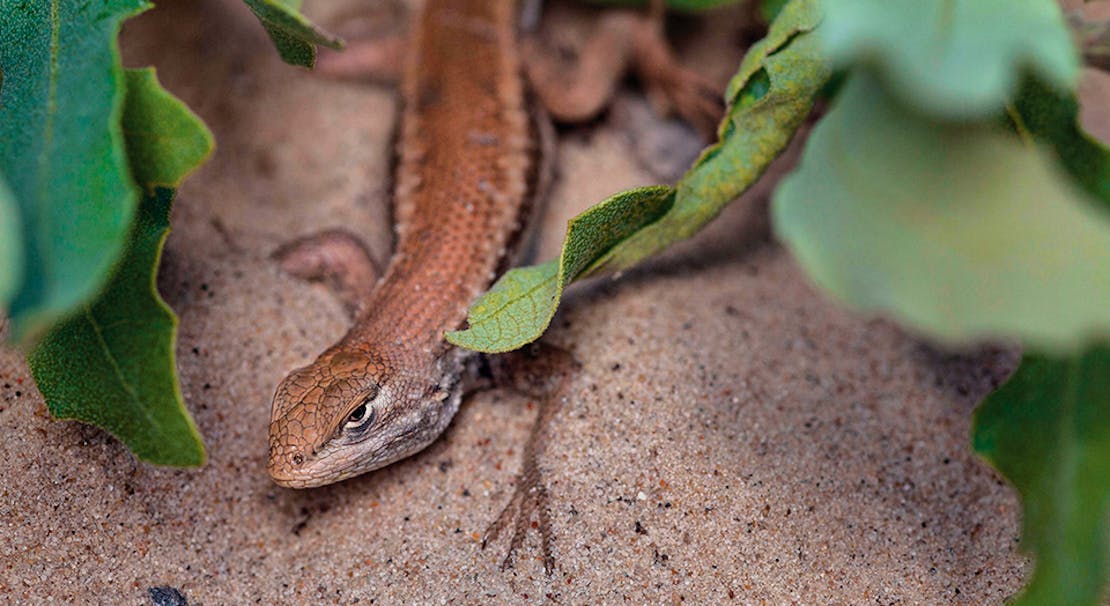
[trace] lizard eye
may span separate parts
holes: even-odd
[[[344,426],[344,430],[351,431],[358,430],[368,426],[373,419],[374,415],[374,410],[369,404],[368,400],[364,400],[361,405],[354,409],[348,416]]]

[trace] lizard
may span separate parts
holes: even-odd
[[[427,0],[410,30],[401,81],[402,107],[394,190],[396,250],[381,279],[372,259],[356,237],[338,230],[290,243],[276,253],[285,270],[303,277],[329,277],[356,313],[349,332],[310,363],[289,373],[276,388],[271,409],[268,470],[275,484],[293,488],[308,488],[340,481],[387,465],[424,449],[446,429],[469,388],[483,383],[492,367],[477,354],[450,346],[443,335],[464,325],[468,307],[512,261],[550,173],[543,142],[552,138],[545,120],[530,110],[517,38],[515,0]],[[545,569],[550,574],[553,565],[543,484],[536,461],[543,444],[535,429],[525,446],[523,466],[513,498],[490,527],[482,544],[494,540],[516,510],[517,520],[504,568],[527,532],[526,517],[539,510]],[[557,400],[567,373],[555,370],[543,397]],[[525,361],[517,373],[526,385],[543,385]],[[555,368],[574,367],[565,352],[554,352]],[[541,404],[536,429],[550,420],[552,407]],[[339,62],[333,73],[351,72],[349,63]]]

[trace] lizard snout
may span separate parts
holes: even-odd
[[[305,453],[296,446],[282,443],[272,432],[270,442],[268,464],[268,471],[273,481],[279,485],[294,488],[302,488],[309,486],[308,479],[304,475],[304,465],[307,458]]]

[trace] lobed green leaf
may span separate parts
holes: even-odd
[[[277,49],[282,60],[289,64],[310,68],[314,66],[317,53],[317,45],[340,50],[345,45],[341,39],[319,28],[300,13],[301,0],[243,0],[263,25]]]
[[[82,306],[81,311],[53,328],[28,356],[29,366],[53,416],[64,419],[74,419],[97,425],[119,438],[138,458],[157,464],[185,466],[203,465],[205,456],[202,440],[184,405],[176,374],[174,348],[178,320],[156,291],[156,274],[169,223],[172,200],[181,180],[209,156],[213,147],[211,134],[189,109],[160,86],[152,69],[127,71],[127,91],[122,123],[133,173],[145,192],[121,262],[115,269],[107,286],[94,302]]]
[[[94,10],[87,3],[70,0],[35,2],[0,0],[0,122],[0,172],[6,176],[18,212],[21,267],[8,273],[11,283],[0,305],[7,307],[14,340],[29,342],[97,293],[122,250],[139,196],[129,178],[119,123],[124,86],[116,38],[121,21],[151,6],[143,0],[104,0]],[[16,219],[15,214],[5,220],[9,230]]]
[[[447,334],[448,341],[465,348],[489,352],[509,351],[539,338],[552,319],[565,287],[578,278],[625,269],[675,242],[689,237],[718,215],[723,208],[757,180],[771,162],[782,152],[812,107],[813,99],[831,74],[812,33],[822,18],[817,0],[792,0],[782,11],[765,38],[751,48],[727,89],[728,111],[718,130],[719,142],[707,149],[674,189],[663,187],[633,189],[605,200],[570,222],[559,263],[511,270],[472,306],[468,330]],[[627,206],[645,206],[639,212]]]
[[[1019,337],[1027,344],[1046,349],[1072,349],[1110,331],[1110,216],[1067,178],[1044,152],[992,127],[933,122],[896,104],[873,77],[859,73],[846,84],[833,108],[812,134],[798,169],[779,186],[773,201],[773,223],[778,234],[815,281],[838,298],[859,309],[887,312],[908,326],[948,344],[965,343],[991,337]]]
[[[1055,0],[824,0],[828,17],[819,35],[838,69],[866,65],[873,67],[892,93],[905,105],[935,117],[947,119],[987,119],[1000,112],[1014,95],[1027,70],[1060,90],[1072,90],[1078,80],[1079,62],[1066,22]]]
[[[1060,358],[1027,353],[1014,376],[980,405],[975,414],[973,429],[973,448],[1017,486],[1024,502],[1023,546],[1037,557],[1033,577],[1013,606],[1056,605],[1097,606],[1110,573],[1110,415],[1110,347],[1100,345],[1080,354]]]
[[[176,189],[187,176],[207,160],[215,146],[214,139],[202,121],[183,103],[162,87],[153,68],[126,69],[127,94],[122,119],[122,128],[126,142],[126,149],[133,177],[150,198],[156,187]]]

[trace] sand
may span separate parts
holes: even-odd
[[[481,551],[478,537],[509,499],[535,407],[511,392],[483,392],[469,399],[446,434],[428,450],[392,467],[334,486],[298,492],[273,486],[265,472],[269,402],[278,380],[340,336],[348,323],[340,303],[323,288],[281,274],[267,255],[295,236],[338,225],[357,229],[381,259],[389,252],[388,170],[396,97],[389,87],[326,81],[280,63],[252,16],[236,1],[167,2],[126,26],[125,62],[157,65],[162,82],[205,118],[219,141],[216,156],[180,190],[158,284],[181,319],[178,359],[183,393],[206,441],[210,461],[204,469],[184,471],[139,464],[110,435],[73,422],[51,422],[18,352],[0,351],[0,604],[165,604],[432,604],[998,604],[1018,590],[1029,563],[1018,551],[1020,501],[1000,477],[968,451],[969,419],[976,402],[1012,372],[1019,354],[1007,345],[946,354],[886,321],[850,313],[818,292],[768,232],[765,184],[730,208],[709,230],[640,269],[574,288],[546,339],[573,351],[583,366],[555,420],[543,467],[550,488],[556,569],[550,578],[541,569],[538,534],[531,533],[515,569],[500,570],[505,540]],[[542,228],[541,257],[555,254],[566,219],[611,192],[659,180],[647,168],[666,164],[652,148],[689,145],[689,131],[651,119],[633,88],[605,118],[560,132],[561,174]],[[725,79],[737,59],[737,11],[724,10],[709,20],[684,22],[683,56],[700,60],[712,76]],[[309,13],[328,25],[353,3],[309,3]]]

